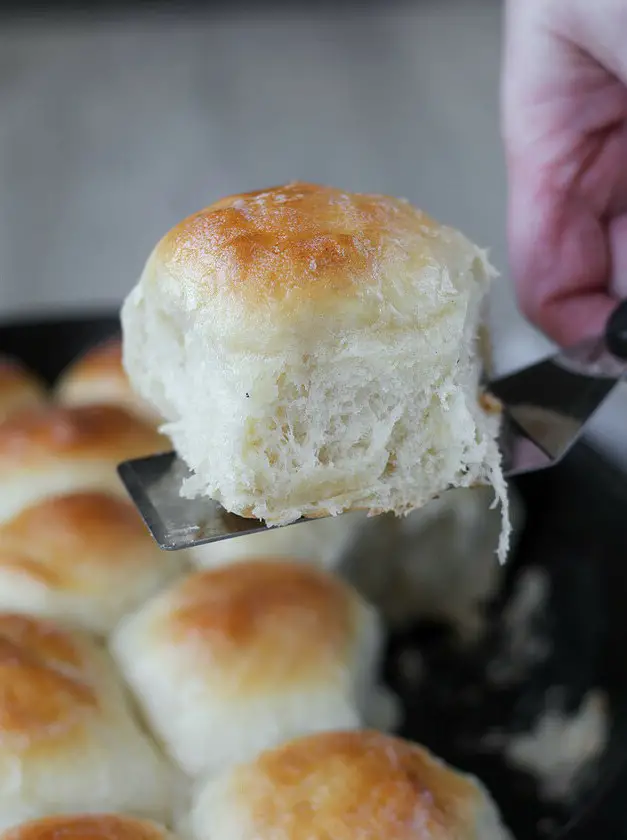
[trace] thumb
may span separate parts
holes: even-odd
[[[612,272],[611,291],[616,298],[622,300],[627,298],[627,215],[622,215],[612,220],[609,231],[609,235],[612,258]]]
[[[553,186],[542,173],[521,172],[516,166],[511,172],[508,229],[511,267],[520,307],[525,315],[554,341],[564,346],[601,333],[616,302],[606,288],[611,266],[608,235],[587,202]]]

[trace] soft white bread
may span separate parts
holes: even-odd
[[[43,382],[16,359],[0,356],[0,422],[11,414],[26,408],[44,403],[47,398],[47,392]]]
[[[500,565],[495,554],[501,531],[501,513],[492,507],[493,493],[489,487],[476,487],[451,489],[421,509],[402,519],[389,516],[370,519],[360,531],[359,537],[342,566],[342,573],[380,612],[387,626],[399,629],[424,619],[444,622],[454,629],[463,641],[476,640],[486,628],[487,606],[498,590],[505,568]],[[522,531],[524,511],[521,499],[513,486],[507,486],[512,533],[510,548],[514,547]]]
[[[93,814],[78,813],[53,816],[27,822],[6,830],[0,833],[0,840],[175,840],[175,836],[163,826],[151,821],[138,819],[127,815],[107,813]]]
[[[478,336],[483,300],[494,274],[483,252],[457,231],[441,225],[403,201],[377,195],[353,194],[309,184],[295,184],[227,198],[184,220],[158,243],[122,309],[124,363],[134,388],[169,422],[164,428],[193,473],[182,492],[213,497],[231,512],[277,524],[357,508],[406,514],[449,487],[491,483],[506,506],[496,435],[500,417],[480,401]],[[501,555],[506,551],[506,513]]]
[[[300,523],[296,527],[274,528],[236,538],[216,541],[189,549],[194,562],[201,568],[209,568],[234,562],[269,556],[309,561],[319,564],[328,569],[337,569],[364,523],[365,515],[362,511],[348,513],[340,517],[331,517]]]
[[[54,394],[57,400],[63,404],[68,405],[111,404],[121,406],[136,414],[151,424],[156,425],[160,422],[160,418],[147,403],[133,392],[122,362],[122,344],[120,338],[113,337],[91,348],[66,368],[57,381]]]
[[[197,796],[190,820],[193,840],[361,840],[365,838],[392,840],[508,840],[512,837],[503,825],[489,794],[477,780],[448,766],[421,747],[400,739],[369,731],[323,733],[301,738],[263,753],[249,763],[238,766],[208,782]]]
[[[0,424],[0,521],[6,520],[40,499],[58,494],[80,490],[108,491],[128,499],[126,491],[116,472],[118,462],[169,449],[169,443],[150,426],[121,408],[107,405],[64,407],[49,405],[12,414]]]
[[[50,498],[36,503],[0,526],[0,609],[62,620],[99,634],[108,634],[123,616],[134,609],[163,585],[187,569],[181,554],[161,551],[153,541],[134,507],[128,502],[104,493],[80,492]]]
[[[130,706],[108,656],[87,636],[44,620],[0,613],[0,829],[14,826],[26,820],[69,811],[122,811],[163,821],[170,818],[172,803],[173,771],[132,717]]]
[[[390,566],[395,566],[398,573],[396,580],[390,574],[387,607],[383,613],[391,626],[400,626],[420,618],[447,622],[464,641],[476,640],[487,627],[487,608],[502,584],[505,571],[495,556],[501,529],[499,512],[493,508],[490,488],[479,487],[454,489],[400,522],[401,544]],[[507,488],[510,523],[510,551],[518,543],[524,522],[524,508],[515,487],[510,484]]]
[[[248,758],[259,750],[299,734],[332,728],[358,727],[372,686],[379,655],[380,631],[376,613],[342,582],[321,569],[308,564],[260,559],[196,573],[171,587],[121,623],[112,638],[113,653],[150,726],[183,771],[193,777],[222,768],[226,764]]]

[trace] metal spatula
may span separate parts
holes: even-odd
[[[505,410],[500,443],[507,477],[550,467],[561,459],[581,435],[588,421],[627,372],[627,300],[619,305],[609,320],[604,336],[588,340],[519,371],[492,382],[488,390],[503,403]],[[124,462],[118,469],[120,476],[152,535],[162,549],[178,550],[231,537],[266,530],[265,524],[257,520],[241,518],[227,512],[216,502],[206,499],[189,500],[181,497],[179,489],[190,471],[174,452]]]

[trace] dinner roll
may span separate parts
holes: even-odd
[[[122,310],[124,364],[135,389],[168,421],[164,429],[193,473],[182,488],[186,497],[208,495],[233,513],[277,524],[361,507],[371,512],[409,513],[450,486],[494,485],[503,505],[502,557],[507,546],[506,498],[496,437],[500,416],[480,400],[480,360],[478,341],[483,299],[494,273],[484,253],[460,233],[437,223],[404,201],[378,195],[353,194],[310,184],[293,184],[224,199],[184,220],[158,243]]]
[[[30,821],[0,833],[0,840],[62,840],[124,840],[175,840],[175,836],[164,827],[151,821],[138,819],[120,814],[102,813],[100,814],[64,814]]]
[[[168,442],[151,427],[122,408],[104,405],[65,407],[50,405],[13,414],[0,424],[0,521],[8,519],[27,506],[45,497],[80,490],[94,490],[110,492],[128,499],[126,491],[116,472],[116,464],[127,459],[151,454],[168,448]]]
[[[57,400],[66,405],[111,404],[122,406],[154,425],[159,424],[160,418],[145,402],[133,392],[122,363],[122,346],[120,337],[115,337],[102,342],[88,350],[65,370],[56,383],[55,394]]]
[[[172,803],[173,771],[137,725],[109,658],[92,640],[77,631],[70,631],[50,622],[20,615],[4,613],[0,615],[0,828],[14,826],[26,820],[67,811],[122,811],[163,821],[169,819]]]
[[[45,402],[47,396],[46,389],[42,381],[17,360],[9,357],[0,356],[0,422],[11,414],[23,409]]]
[[[365,515],[362,511],[348,513],[341,517],[331,517],[308,522],[299,523],[297,527],[273,528],[231,539],[219,540],[190,549],[190,553],[195,563],[202,568],[208,568],[233,562],[268,556],[297,559],[313,562],[330,569],[337,568],[364,523]]]
[[[337,727],[359,727],[378,660],[381,633],[375,612],[344,584],[317,567],[292,561],[258,560],[196,573],[177,583],[121,623],[112,638],[114,655],[146,718],[174,760],[189,776],[196,776],[250,756],[257,751],[298,734]]]
[[[190,821],[194,840],[356,840],[371,838],[390,840],[508,840],[511,836],[503,824],[489,794],[477,780],[453,769],[421,747],[403,740],[371,731],[321,733],[295,740],[263,753],[248,763],[237,766],[209,781],[198,794]]]
[[[487,627],[489,612],[486,608],[501,586],[507,567],[500,565],[495,554],[499,539],[501,525],[500,512],[492,507],[493,493],[489,487],[479,486],[471,488],[454,488],[403,519],[390,516],[373,518],[366,522],[342,567],[342,573],[379,611],[388,627],[405,630],[420,620],[443,622],[456,631],[459,639],[468,642],[477,640]],[[508,491],[512,535],[510,541],[510,551],[518,543],[524,522],[524,506],[514,486],[510,484]]]
[[[63,620],[100,634],[108,634],[123,615],[135,608],[162,585],[186,569],[181,554],[161,551],[153,541],[136,511],[130,503],[110,495],[96,492],[80,492],[51,498],[36,503],[0,527],[0,609]]]

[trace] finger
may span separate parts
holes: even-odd
[[[611,142],[594,134],[615,117],[625,100],[624,87],[617,82],[608,84],[608,75],[597,62],[585,56],[567,37],[557,36],[551,14],[560,4],[533,1],[510,0],[508,4],[502,94],[502,123],[507,156],[509,187],[508,228],[511,267],[521,308],[529,319],[560,344],[572,343],[603,330],[605,322],[615,303],[608,288],[612,267],[610,241],[604,220],[624,202],[627,191],[615,174],[625,172],[624,138],[618,136]]]
[[[526,176],[518,170],[511,181],[509,215],[510,262],[520,306],[524,314],[553,340],[562,345],[574,343],[584,338],[601,333],[616,302],[607,288],[611,259],[607,232],[592,210],[589,204],[558,189],[545,174],[535,172]]]
[[[627,298],[627,215],[622,215],[612,221],[609,232],[612,258],[612,279],[611,288],[612,292],[617,298],[622,300]]]
[[[570,0],[566,3],[552,3],[556,10],[555,26],[565,37],[578,44],[625,85],[627,81],[627,55],[625,49],[625,37],[627,33],[627,4],[622,0],[597,0],[593,3],[588,0]],[[546,4],[544,0],[532,0],[532,2],[541,2]]]
[[[541,329],[560,346],[566,347],[576,344],[585,338],[602,336],[608,319],[616,305],[616,301],[605,293],[592,294],[545,301],[538,314],[537,322]]]

